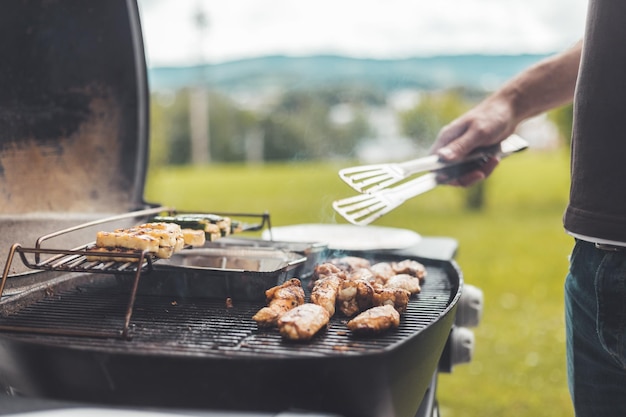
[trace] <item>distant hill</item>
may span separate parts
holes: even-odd
[[[387,91],[405,88],[430,89],[461,87],[476,89],[492,88],[532,64],[547,56],[538,54],[526,54],[522,55],[464,55],[421,57],[401,59],[366,59],[327,55],[299,57],[279,56],[268,56],[193,67],[156,67],[148,69],[151,88],[155,90],[180,88],[192,84],[202,77],[214,88],[230,91],[263,89],[272,87],[305,88],[338,84],[367,85]]]

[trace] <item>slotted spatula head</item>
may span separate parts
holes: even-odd
[[[399,169],[396,164],[377,164],[375,165],[366,165],[340,169],[339,174],[340,178],[358,192],[373,192],[387,187],[405,178],[405,174],[403,170]]]
[[[429,173],[393,188],[385,189],[369,194],[363,194],[347,198],[333,202],[333,208],[347,220],[351,223],[357,225],[367,225],[404,203],[407,199],[411,198],[435,188],[438,184],[436,174]]]
[[[366,225],[401,205],[408,199],[419,195],[436,187],[444,179],[438,178],[442,171],[434,171],[390,188],[367,188],[367,193],[347,198],[333,202],[333,208],[347,220],[351,223],[357,225]],[[393,175],[398,176],[397,172],[405,171],[401,179],[406,178],[406,172],[419,166],[438,164],[443,164],[431,158],[425,161],[423,157],[419,160],[408,161],[404,163],[350,168],[343,171],[343,175],[350,180],[349,184],[373,184],[396,183],[398,179],[393,179]],[[450,170],[450,178],[456,178],[478,168],[494,156],[504,157],[527,148],[527,142],[514,134],[498,145],[474,154],[470,157],[458,162],[449,164],[444,162],[445,166],[437,169]],[[380,177],[386,177],[385,181],[379,182]]]
[[[362,194],[333,202],[333,208],[343,217],[351,223],[357,225],[367,225],[397,207],[397,205],[393,205],[384,199],[384,196],[373,194]]]
[[[358,166],[341,169],[339,173],[340,178],[358,192],[365,193],[372,193],[386,188],[403,180],[416,173],[430,171],[442,168],[450,164],[440,161],[436,155],[429,156],[402,162]]]
[[[418,173],[443,169],[475,161],[483,161],[487,158],[497,156],[503,157],[522,150],[528,146],[527,142],[517,135],[511,135],[499,144],[477,149],[464,159],[457,161],[442,161],[435,155],[431,155],[421,158],[395,163],[367,165],[344,168],[339,171],[340,178],[351,187],[361,193],[373,193],[391,186],[406,179],[412,175]]]

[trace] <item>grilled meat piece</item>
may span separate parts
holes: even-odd
[[[324,263],[317,265],[314,269],[314,277],[315,279],[311,293],[311,301],[323,307],[329,312],[330,316],[333,316],[335,312],[338,292],[341,287],[341,283],[346,280],[346,273],[337,266],[331,263]]]
[[[407,259],[400,262],[395,262],[391,263],[391,267],[396,274],[408,274],[419,278],[421,282],[426,276],[426,270],[424,265],[414,260]]]
[[[358,305],[356,301],[357,293],[358,281],[349,281],[345,280],[347,281],[342,281],[337,297],[337,304],[339,309],[345,316],[350,317],[358,312]]]
[[[338,267],[342,270],[349,272],[359,269],[368,268],[371,266],[370,261],[364,258],[352,256],[343,256],[345,257],[335,258],[331,260],[332,264]]]
[[[373,307],[361,313],[349,321],[348,320],[347,326],[354,334],[377,334],[392,328],[397,328],[400,323],[400,313],[392,306],[387,304],[381,306]]]
[[[336,276],[342,279],[346,279],[346,275],[345,272],[335,265],[331,263],[323,263],[315,266],[313,273],[313,279],[321,279],[325,277],[332,276]]]
[[[337,303],[341,312],[347,317],[351,317],[360,312],[372,306],[373,304],[374,290],[372,286],[369,282],[362,280],[347,280],[342,281],[340,289],[337,296]]]
[[[409,259],[399,262],[380,262],[372,264],[365,258],[346,256],[333,259],[328,262],[317,265],[314,270],[315,281],[311,295],[311,302],[323,306],[332,317],[338,308],[345,316],[351,317],[373,306],[379,306],[387,304],[394,306],[398,312],[405,312],[410,296],[421,292],[420,284],[426,274],[425,268],[421,263]]]
[[[284,283],[269,289],[265,292],[268,306],[262,308],[253,316],[253,320],[255,320],[260,327],[269,327],[276,325],[281,315],[295,307],[303,304],[305,296],[300,280],[296,278],[292,278]]]
[[[339,275],[329,275],[315,281],[311,294],[311,302],[321,306],[326,309],[331,317],[335,314],[337,295],[343,280]]]
[[[309,340],[320,330],[328,324],[330,317],[328,311],[324,308],[316,304],[311,303],[307,303],[296,307],[282,314],[277,323],[280,332],[283,338],[290,340]]]
[[[391,305],[400,313],[406,311],[411,294],[409,291],[401,288],[387,288],[379,285],[374,285],[373,306]]]
[[[386,288],[399,288],[404,289],[408,291],[412,294],[417,294],[421,292],[420,281],[418,277],[412,275],[406,274],[397,274],[390,278],[385,285]]]
[[[358,307],[358,311],[361,312],[373,306],[374,300],[374,290],[373,286],[370,282],[363,280],[357,280],[357,291],[356,300]]]
[[[375,276],[373,272],[368,268],[358,268],[356,269],[351,271],[346,279],[351,280],[362,280],[370,282],[375,282]]]
[[[392,267],[390,263],[386,262],[380,262],[375,264],[370,267],[371,272],[375,275],[375,282],[384,285],[390,278],[396,274]]]

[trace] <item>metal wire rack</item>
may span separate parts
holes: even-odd
[[[0,331],[8,331],[65,335],[95,337],[120,337],[126,339],[130,338],[129,329],[138,286],[141,275],[152,271],[153,263],[159,259],[147,251],[129,251],[110,253],[95,251],[93,242],[71,249],[55,249],[43,247],[44,242],[50,241],[57,237],[91,227],[127,219],[144,219],[159,215],[169,215],[186,214],[169,207],[159,206],[108,217],[90,222],[84,223],[39,237],[36,242],[34,247],[25,247],[19,243],[14,243],[11,247],[5,265],[0,286],[0,299],[4,293],[5,286],[10,273],[11,266],[17,255],[24,265],[29,268],[35,270],[134,275],[128,302],[126,308],[122,330],[113,332],[99,331],[82,331],[78,332],[61,329],[15,326],[0,326]],[[212,213],[217,216],[248,217],[260,218],[259,222],[241,225],[239,231],[258,231],[267,228],[271,231],[271,223],[269,214],[229,213]]]

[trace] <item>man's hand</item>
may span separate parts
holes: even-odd
[[[456,161],[462,159],[477,148],[497,144],[514,132],[515,125],[510,106],[506,100],[494,96],[487,99],[474,108],[444,127],[440,132],[430,152],[437,154],[443,161]],[[440,181],[448,184],[462,186],[469,186],[487,178],[499,163],[499,158],[494,157],[487,160],[477,169],[454,178],[446,178],[445,173],[438,177]]]

